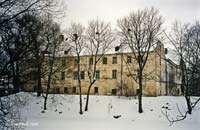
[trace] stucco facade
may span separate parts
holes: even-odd
[[[132,53],[113,53],[111,54],[105,54],[100,60],[97,64],[96,82],[94,84],[91,89],[90,94],[107,95],[124,95],[128,96],[137,95],[138,83],[137,72],[138,66],[136,62]],[[162,81],[166,79],[165,69],[166,69],[164,46],[161,44],[149,53],[149,57],[144,69],[143,74],[143,96],[157,96],[166,94],[166,84]],[[50,93],[59,93],[78,94],[79,91],[76,70],[77,72],[76,56],[66,56],[61,58],[62,66],[63,67],[62,71],[58,72],[56,76],[57,78],[53,80],[51,86]],[[80,57],[80,72],[82,92],[84,94],[86,94],[89,84],[88,72],[88,68],[93,65],[90,63],[91,55],[84,55]],[[32,91],[35,85],[34,83],[25,86],[26,90]],[[43,80],[43,90],[45,90],[46,86],[45,80]],[[106,58],[106,63],[104,62]]]
[[[110,95],[125,95],[129,96],[133,95],[137,95],[138,84],[137,83],[137,70],[138,66],[134,58],[132,53],[115,53],[111,54],[105,54],[97,64],[96,82],[94,84],[89,94]],[[152,96],[165,95],[166,93],[165,83],[161,82],[165,77],[165,62],[164,57],[165,57],[163,45],[159,45],[155,50],[151,51],[143,73],[143,96]],[[61,93],[77,94],[79,92],[77,76],[77,64],[75,63],[76,57],[74,56],[67,56],[64,58],[65,66],[65,71],[61,72],[59,81],[58,79],[54,85],[54,91]],[[89,63],[92,57],[89,55],[84,55],[86,56],[81,56],[80,61],[80,68],[81,72],[80,72],[82,92],[84,94],[86,94],[89,84],[88,72],[87,69],[93,65]]]

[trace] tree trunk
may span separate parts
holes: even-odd
[[[80,57],[78,54],[78,82],[79,92],[80,106],[80,112],[78,113],[83,114],[82,107],[82,90],[81,85],[80,72]]]
[[[85,111],[88,111],[89,98],[90,89],[88,89],[87,94],[86,103],[85,107]]]
[[[45,98],[44,103],[44,110],[48,109],[47,108],[47,104],[46,106],[47,103],[47,100],[49,92],[51,82],[51,78],[53,69],[53,61],[52,59],[50,66],[50,71],[48,77],[47,86]]]
[[[123,53],[121,53],[121,73],[120,77],[121,75],[120,79],[121,77],[120,81],[121,80],[120,86],[121,84],[120,89],[121,87],[120,91],[120,95],[123,96],[123,76],[122,78],[123,72]]]
[[[190,97],[189,96],[185,96],[186,102],[187,102],[188,112],[190,114],[192,114],[192,108],[190,102]]]
[[[91,88],[94,83],[95,82],[91,83],[89,87],[88,86],[87,96],[86,100],[85,111],[88,111],[89,98]]]
[[[47,86],[45,98],[44,103],[44,110],[48,109],[47,108],[47,101],[50,87],[51,83],[52,76],[53,72],[53,67],[55,58],[56,48],[57,45],[55,43],[54,45],[52,59],[50,56],[50,65],[49,63],[50,69],[48,77]]]
[[[19,87],[18,83],[17,79],[18,81],[17,77],[18,78],[16,74],[16,70],[15,65],[13,60],[11,63],[12,68],[13,80],[13,85],[14,89],[13,92],[15,93],[19,92]]]
[[[191,114],[192,114],[192,109],[191,105],[190,96],[188,88],[188,86],[186,86],[186,88],[185,97],[188,109],[188,113]]]
[[[79,92],[80,104],[80,114],[83,114],[82,107],[82,92],[80,79],[79,77],[78,81],[79,79],[78,83],[79,87]]]
[[[41,96],[41,93],[42,89],[41,86],[42,88],[41,83],[41,68],[42,67],[38,66],[38,73],[37,71],[38,77],[37,90],[37,97]]]
[[[188,78],[186,78],[187,74],[186,76],[187,72],[186,68],[185,70],[186,66],[185,68],[185,63],[183,59],[181,58],[180,66],[181,68],[181,75],[182,73],[181,79],[182,77],[181,91],[185,96],[186,104],[187,102],[188,113],[191,114],[192,114],[192,109],[191,104],[189,91],[188,86]]]
[[[48,94],[46,92],[46,96],[44,98],[44,110],[48,109],[47,108],[47,104],[46,106],[47,103],[47,100]]]
[[[138,74],[139,84],[139,91],[138,98],[139,102],[138,107],[138,112],[141,113],[143,112],[142,105],[142,70],[140,69]]]

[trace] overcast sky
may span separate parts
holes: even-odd
[[[200,0],[66,0],[67,6],[67,15],[61,22],[62,28],[66,28],[73,22],[79,22],[84,25],[87,25],[88,21],[89,20],[97,18],[101,19],[107,22],[110,22],[113,27],[115,27],[117,19],[127,15],[132,11],[136,11],[139,9],[143,9],[147,7],[152,7],[152,6],[160,10],[160,13],[163,17],[165,21],[165,26],[169,27],[168,26],[177,19],[183,22],[193,22],[196,20],[200,20]]]

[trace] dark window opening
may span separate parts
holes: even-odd
[[[64,87],[64,93],[68,93],[68,88],[66,87]]]
[[[78,65],[78,59],[74,59],[74,65]]]
[[[117,79],[117,70],[112,70],[112,77],[113,79]]]
[[[66,60],[64,58],[62,61],[62,66],[65,67],[66,65]]]
[[[107,64],[107,57],[104,57],[103,60],[103,64]]]
[[[76,94],[76,87],[73,87],[72,89],[72,93],[75,94]]]
[[[60,89],[58,88],[56,88],[56,94],[59,94],[60,93]]]
[[[117,64],[117,57],[113,57],[112,63],[115,64]]]
[[[116,95],[117,94],[117,90],[116,89],[112,89],[112,95]]]
[[[136,90],[138,96],[139,93],[139,89]]]
[[[131,60],[131,56],[127,56],[127,63],[131,63],[132,61]]]
[[[85,78],[85,73],[86,72],[82,71],[81,72],[80,78],[83,79]]]
[[[74,80],[78,80],[78,71],[75,71],[74,74]]]
[[[94,87],[94,94],[98,94],[98,87]]]
[[[33,71],[32,73],[32,75],[33,73],[32,78],[34,81],[38,79],[38,73]]]
[[[34,85],[33,89],[35,93],[37,90],[37,85]]]
[[[90,58],[89,61],[89,65],[92,65],[93,63],[93,58]]]
[[[168,52],[168,49],[166,47],[165,49],[165,54],[169,53]]]
[[[116,46],[115,49],[115,51],[119,51],[120,47],[121,46]]]
[[[65,72],[61,72],[61,80],[65,80]]]
[[[68,50],[67,52],[65,49],[64,54],[68,54]]]
[[[100,79],[100,71],[98,69],[96,72],[96,76],[95,77],[96,79]]]

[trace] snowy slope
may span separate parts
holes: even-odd
[[[27,121],[22,125],[26,126],[26,130],[124,130],[172,130],[200,130],[200,105],[196,108],[191,117],[190,115],[186,120],[176,123],[169,127],[169,123],[166,118],[162,113],[161,110],[163,110],[162,106],[168,106],[169,110],[171,116],[174,117],[178,114],[177,109],[177,102],[182,112],[184,112],[186,103],[183,97],[143,97],[143,107],[144,113],[140,114],[137,112],[138,104],[137,105],[138,100],[133,97],[129,97],[105,96],[90,96],[89,111],[84,113],[83,115],[79,115],[79,99],[78,95],[50,95],[48,102],[48,109],[42,114],[43,102],[43,97],[38,98],[32,95],[34,94],[22,93],[25,95],[27,102],[26,106],[20,109],[23,117]],[[116,115],[121,115],[121,117],[117,119],[112,117]],[[83,102],[85,103],[85,98],[83,98]]]

